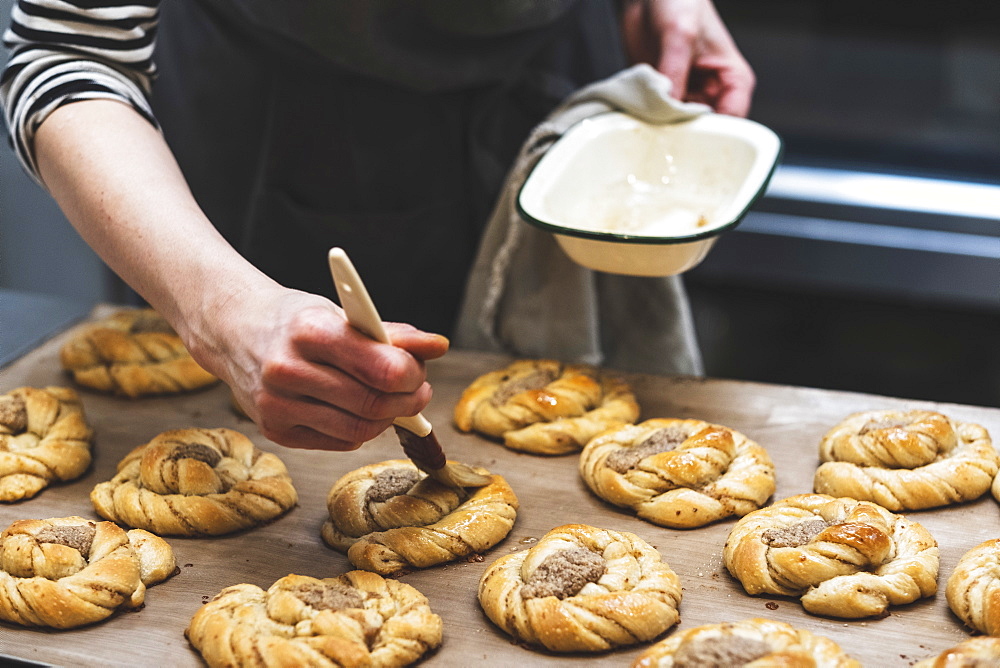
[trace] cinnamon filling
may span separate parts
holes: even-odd
[[[499,386],[490,401],[494,405],[502,405],[514,396],[526,391],[543,389],[547,385],[555,380],[558,376],[556,372],[550,369],[538,369],[527,374],[509,380],[505,379]]]
[[[216,450],[208,446],[200,444],[184,443],[179,445],[169,454],[169,459],[173,461],[184,459],[194,459],[205,463],[214,468],[222,459],[222,455]]]
[[[371,487],[366,491],[365,503],[384,502],[391,498],[408,492],[422,477],[416,469],[400,467],[383,470],[374,477]]]
[[[674,668],[731,668],[744,665],[771,653],[771,648],[761,640],[736,636],[724,636],[715,638],[706,638],[682,644],[674,654],[673,663]]]
[[[823,519],[814,519],[805,521],[783,528],[774,528],[764,531],[761,535],[762,541],[771,547],[797,547],[808,543],[831,524]]]
[[[0,427],[4,427],[7,432],[13,434],[23,433],[27,427],[27,412],[26,405],[22,397],[14,395],[5,395],[0,397]]]
[[[607,466],[618,473],[623,474],[634,468],[645,458],[657,454],[673,450],[688,438],[688,434],[686,430],[678,426],[660,428],[653,432],[638,445],[617,450],[611,453],[604,462]]]
[[[538,598],[554,596],[561,600],[575,595],[588,583],[597,581],[606,571],[606,563],[602,557],[588,550],[581,548],[571,548],[557,551],[543,560],[521,589],[521,598]]]
[[[351,587],[338,583],[301,584],[290,591],[294,596],[316,610],[338,610],[363,607],[364,598],[359,591]]]
[[[44,528],[35,535],[35,539],[40,543],[59,544],[75,549],[85,558],[89,557],[96,531],[96,527],[92,522],[84,525],[54,526]]]

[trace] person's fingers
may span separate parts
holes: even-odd
[[[660,31],[660,43],[659,58],[654,66],[672,82],[671,96],[679,100],[688,100],[688,80],[697,45],[698,33],[697,25],[692,21],[688,21],[686,15],[676,17],[659,17],[667,26]]]
[[[267,438],[286,447],[331,450],[353,450],[382,433],[392,424],[392,418],[381,420],[366,420],[332,406],[303,397],[290,397],[274,392],[267,392],[257,399],[261,415],[257,422],[262,434]]]
[[[697,68],[693,69],[689,81],[689,101],[703,103],[710,106],[718,113],[744,117],[749,114],[755,82],[755,78],[749,67],[745,68],[733,67],[729,61],[714,63],[715,59],[707,59]]]
[[[743,57],[714,6],[710,0],[650,0],[627,2],[622,11],[622,36],[630,62],[646,62],[652,65],[672,82],[671,95],[676,99],[707,104],[717,112],[744,117],[749,113],[755,80],[752,69]]]
[[[703,28],[705,0],[653,0],[646,2],[637,2],[641,7],[642,22],[648,34],[647,41],[651,46],[652,57],[646,60],[672,82],[671,96],[680,100],[688,100],[689,90],[689,74],[699,52]]]
[[[748,64],[744,70],[721,72],[717,80],[719,89],[714,94],[715,99],[713,106],[718,113],[728,114],[745,118],[749,113],[751,106],[753,93],[755,86],[755,77]]]
[[[744,117],[748,116],[751,105],[752,98],[749,92],[744,88],[723,88],[714,105],[715,110],[721,114],[726,114],[739,117]]]
[[[447,337],[437,334],[425,332],[405,323],[385,323],[386,330],[393,345],[405,350],[419,360],[424,361],[439,358],[447,352],[450,346],[450,342]]]
[[[621,17],[621,33],[627,59],[630,64],[641,63],[653,64],[656,60],[656,54],[654,50],[656,38],[648,22],[648,3],[639,1],[625,2]]]
[[[334,367],[294,358],[268,360],[261,372],[261,382],[266,391],[293,396],[305,396],[322,403],[328,404],[365,420],[383,420],[405,415],[413,415],[422,410],[430,400],[431,390],[428,383],[423,382],[412,391],[384,392],[358,381],[355,377]]]
[[[325,299],[301,292],[276,289],[268,293],[258,291],[253,302],[232,302],[227,317],[217,317],[211,321],[222,325],[208,330],[204,355],[218,367],[220,376],[232,389],[235,400],[268,438],[282,445],[336,450],[351,449],[383,432],[395,417],[414,415],[424,409],[432,396],[423,360],[442,356],[449,346],[446,338],[405,325],[386,326],[401,346],[375,342],[350,326],[337,306]],[[263,322],[256,314],[263,310],[272,316]]]
[[[705,6],[704,21],[704,40],[703,51],[697,59],[694,66],[707,74],[701,87],[705,102],[711,105],[717,113],[746,117],[749,113],[753,94],[756,83],[755,75],[750,65],[743,56],[713,3],[707,2]]]
[[[301,317],[297,316],[288,325],[289,357],[293,358],[297,356],[314,363],[330,366],[351,376],[365,386],[387,393],[413,392],[419,389],[426,379],[422,362],[405,350],[397,346],[377,342],[351,327],[344,319],[332,313],[332,317],[303,313]],[[434,339],[436,335],[428,335],[428,339]]]
[[[253,414],[263,433],[277,442],[294,447],[340,449],[369,440],[385,430],[395,417],[416,414],[425,408],[432,394],[422,361],[403,348],[374,341],[350,327],[336,311],[304,309],[289,319],[286,343],[271,350],[261,364]],[[397,324],[386,328],[403,344],[428,357],[441,356],[447,349],[447,338],[421,331],[408,325]]]

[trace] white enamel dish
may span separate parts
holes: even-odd
[[[653,125],[615,111],[590,118],[572,127],[545,153],[526,179],[516,201],[519,214],[529,223],[550,232],[570,258],[582,266],[609,273],[644,276],[664,276],[685,272],[702,261],[720,235],[736,227],[766,188],[783,150],[780,138],[768,128],[751,120],[711,113],[673,124]]]

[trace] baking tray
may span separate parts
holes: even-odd
[[[787,622],[830,638],[867,666],[906,666],[952,646],[970,635],[945,604],[944,583],[965,550],[1000,535],[1000,505],[990,496],[957,506],[908,514],[928,528],[942,547],[938,595],[891,610],[885,618],[853,621],[809,616],[794,598],[746,595],[722,564],[721,549],[735,519],[692,530],[672,530],[652,525],[595,498],[578,477],[577,456],[543,457],[514,452],[479,436],[460,433],[451,424],[451,410],[464,388],[479,375],[507,364],[508,357],[453,350],[427,367],[436,394],[425,412],[449,456],[504,475],[519,497],[521,509],[509,537],[485,554],[399,577],[428,596],[432,609],[444,619],[444,643],[420,665],[463,667],[474,661],[498,666],[629,665],[646,645],[592,655],[560,655],[528,648],[513,641],[489,622],[476,603],[477,580],[496,557],[526,548],[551,528],[571,522],[634,532],[656,547],[680,578],[683,589],[680,628],[761,616]],[[68,631],[38,630],[0,623],[0,654],[29,661],[62,665],[203,666],[182,633],[199,605],[227,586],[245,581],[265,588],[288,572],[328,578],[352,569],[346,557],[324,545],[318,532],[326,514],[325,496],[336,478],[362,465],[403,455],[391,431],[351,453],[287,450],[263,438],[253,423],[232,413],[228,390],[223,386],[177,397],[127,400],[81,390],[87,417],[95,430],[94,463],[82,479],[44,489],[35,499],[0,506],[0,528],[18,519],[79,515],[99,520],[88,499],[92,486],[111,477],[121,456],[164,430],[187,427],[226,427],[245,432],[260,448],[278,454],[286,464],[299,492],[299,505],[274,523],[238,534],[216,538],[170,538],[180,573],[149,589],[142,610],[117,614],[99,624]],[[697,418],[738,429],[768,449],[778,469],[776,499],[810,491],[821,435],[846,415],[862,410],[925,408],[984,425],[996,438],[1000,433],[1000,409],[909,400],[857,393],[724,380],[625,374],[636,392],[644,419],[655,417]],[[70,383],[59,367],[58,351],[71,332],[63,332],[0,371],[0,393],[17,387]],[[100,306],[91,317],[106,315],[109,307]]]

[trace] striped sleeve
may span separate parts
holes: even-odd
[[[40,183],[33,148],[34,135],[38,127],[53,110],[69,102],[98,98],[119,100],[131,105],[156,126],[149,100],[151,85],[156,73],[153,56],[159,11],[159,0],[18,0],[12,11],[10,24],[3,36],[4,43],[11,53],[0,81],[0,99],[16,153],[27,171]]]

